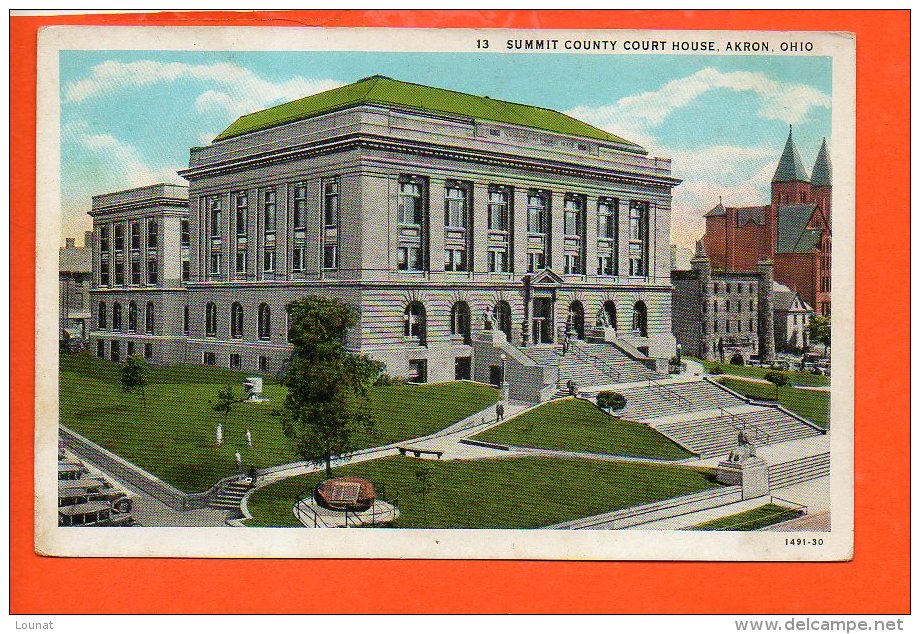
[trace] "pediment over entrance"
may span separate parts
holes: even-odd
[[[564,283],[563,278],[550,269],[547,268],[534,275],[531,280],[531,285],[556,285]]]

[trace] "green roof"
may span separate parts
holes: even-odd
[[[826,143],[826,139],[823,139],[816,160],[812,173],[811,182],[812,186],[822,186],[831,187],[831,166]]]
[[[777,215],[777,240],[776,251],[782,253],[809,253],[819,246],[822,233],[820,229],[813,229],[806,227],[817,207],[814,203],[793,204],[781,205]]]
[[[645,151],[639,145],[561,113],[553,110],[395,80],[376,74],[354,83],[249,114],[240,117],[214,139],[215,142],[305,119],[353,106],[365,104],[416,109],[436,113],[516,125],[569,135],[584,137],[625,145],[636,151]]]
[[[772,182],[785,182],[794,181],[809,182],[809,178],[792,137],[792,127],[790,124],[789,134],[775,173]]]

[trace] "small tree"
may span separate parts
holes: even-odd
[[[148,366],[144,360],[134,355],[127,358],[120,371],[120,379],[122,391],[126,393],[140,392],[145,409],[146,403],[145,387],[147,383]]]
[[[418,487],[417,490],[422,496],[423,511],[423,521],[427,526],[427,519],[428,515],[427,508],[427,496],[433,486],[430,467],[427,465],[421,465],[415,472],[415,476]]]
[[[609,413],[623,409],[626,404],[626,398],[620,393],[613,391],[600,391],[597,396],[597,404],[599,408]]]
[[[775,385],[775,400],[779,401],[779,393],[778,391],[780,387],[785,386],[789,384],[788,376],[782,372],[777,372],[773,371],[764,375],[764,379]]]
[[[819,315],[813,315],[809,323],[809,336],[812,341],[816,341],[824,345],[826,355],[831,342],[831,326],[829,317]]]
[[[367,391],[383,370],[383,364],[363,355],[348,352],[344,346],[347,330],[357,323],[358,313],[354,308],[335,298],[310,296],[292,303],[288,308],[290,319],[289,337],[294,351],[283,382],[289,391],[280,414],[283,432],[291,441],[295,452],[305,460],[317,464],[325,463],[327,478],[332,476],[332,457],[349,453],[355,449],[355,434],[362,430],[372,431],[374,423],[366,408]]]
[[[230,413],[234,405],[241,402],[246,399],[237,396],[232,386],[228,384],[218,392],[217,401],[213,406],[214,411],[224,413],[224,428],[226,428]]]

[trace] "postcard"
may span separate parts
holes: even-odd
[[[49,556],[808,561],[846,560],[853,557],[855,39],[847,33],[690,31],[60,26],[42,30],[39,36],[36,371],[36,552]]]

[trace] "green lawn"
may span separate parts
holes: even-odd
[[[425,460],[397,456],[336,468],[335,475],[357,475],[385,485],[390,499],[398,492],[398,507],[402,516],[393,526],[407,528],[534,528],[648,502],[682,495],[717,486],[711,470],[668,465],[538,457],[497,458],[471,461]],[[309,493],[324,473],[285,479],[258,490],[249,498],[248,505],[253,518],[246,523],[251,526],[301,526],[292,513],[293,504],[300,494]],[[430,470],[431,489],[425,503],[418,488],[416,471],[425,468]]]
[[[780,387],[779,392],[779,403],[807,419],[825,428],[829,427],[829,393],[821,391],[798,389],[794,387]],[[774,401],[776,396],[776,388],[771,384],[763,384],[727,377],[723,377],[718,380],[728,388],[752,398]]]
[[[61,355],[60,396],[61,423],[185,491],[202,491],[236,470],[234,453],[240,449],[246,466],[266,467],[296,460],[273,411],[281,407],[287,390],[269,376],[263,391],[270,403],[236,405],[223,429],[224,441],[222,447],[215,447],[216,424],[223,416],[211,409],[219,390],[229,383],[242,395],[242,380],[247,374],[211,367],[151,367],[145,407],[139,394],[121,394],[118,376],[120,365],[85,355]],[[468,382],[372,387],[369,394],[369,408],[377,421],[374,432],[362,432],[357,439],[359,447],[378,446],[431,433],[495,403],[499,395],[493,387]],[[253,432],[254,448],[247,448],[244,438],[247,427]]]
[[[771,503],[750,510],[699,524],[688,530],[709,531],[752,531],[801,516],[803,511],[780,506]]]
[[[478,440],[529,447],[676,460],[693,457],[689,452],[649,426],[611,416],[584,399],[566,398],[546,403],[504,423],[475,436]]]
[[[763,378],[767,373],[773,371],[768,368],[749,366],[733,365],[728,363],[722,364],[713,361],[694,359],[704,365],[706,371],[711,371],[717,365],[721,366],[723,373],[754,378]],[[810,386],[828,386],[830,377],[823,375],[816,375],[809,372],[793,371],[785,371],[793,385]]]

